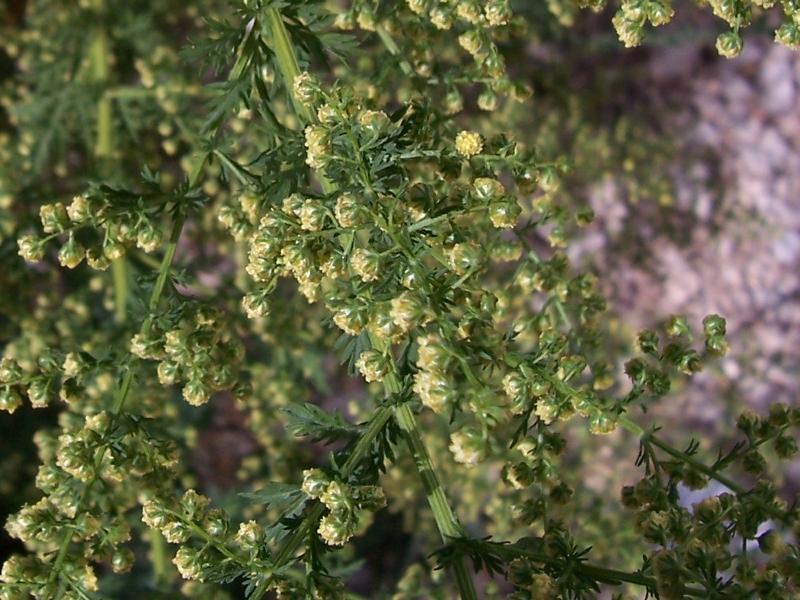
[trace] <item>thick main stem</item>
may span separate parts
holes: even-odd
[[[404,433],[418,472],[422,481],[426,496],[437,526],[443,541],[447,543],[453,538],[460,537],[464,535],[459,521],[448,501],[421,436],[413,413],[407,403],[402,403],[395,408],[395,417],[400,427]],[[476,599],[477,597],[472,578],[463,560],[459,558],[453,562],[454,573],[459,590],[462,599]]]

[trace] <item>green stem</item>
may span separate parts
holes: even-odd
[[[96,121],[97,133],[94,151],[95,158],[100,168],[101,173],[107,170],[113,156],[113,125],[111,100],[104,91],[100,94],[97,104],[97,112]],[[109,60],[111,55],[109,49],[108,35],[102,23],[97,23],[89,50],[90,67],[92,80],[100,87],[108,83],[110,68]],[[112,263],[112,270],[114,290],[115,319],[116,323],[124,323],[127,316],[126,306],[129,292],[126,261],[124,257],[116,260]],[[102,18],[105,7],[105,0],[93,0],[92,5],[99,18]]]
[[[689,466],[727,487],[738,496],[746,496],[750,492],[735,481],[684,452],[674,447],[651,432],[646,431],[628,417],[623,415],[619,418],[619,422],[625,429],[638,436],[643,443],[650,443],[672,457]],[[786,520],[788,515],[783,511],[759,500],[758,504],[774,517],[780,520]]]
[[[122,86],[116,87],[106,90],[104,95],[109,99],[118,100],[129,100],[147,98],[152,98],[164,91],[169,95],[205,96],[212,95],[209,90],[200,86],[187,84],[188,85],[173,85],[175,84],[149,88]]]
[[[166,541],[161,532],[151,528],[149,533],[150,537],[150,555],[153,566],[154,583],[157,588],[160,587],[168,581],[169,558],[167,557],[166,546]]]
[[[175,218],[169,240],[153,290],[148,303],[148,314],[141,326],[140,333],[147,333],[152,325],[156,310],[161,299],[175,254],[186,216],[184,210],[180,210]],[[134,360],[127,370],[125,374],[112,407],[112,414],[116,415],[120,413],[126,401],[134,377],[135,365],[139,360]]]
[[[743,495],[748,492],[742,486],[691,456],[673,447],[666,442],[657,437],[651,432],[647,432],[640,426],[634,422],[627,416],[621,416],[619,422],[623,428],[636,435],[644,442],[648,442],[659,448],[671,456],[696,469],[696,470],[721,483],[738,495]]]
[[[347,478],[368,454],[374,441],[392,415],[392,409],[385,406],[379,408],[372,417],[367,428],[360,437],[341,470],[342,477]],[[276,555],[274,561],[275,570],[286,564],[292,557],[311,531],[316,527],[325,510],[325,506],[317,502],[304,518],[300,525],[294,529],[287,540]],[[260,600],[266,592],[272,580],[271,576],[261,580],[250,600]]]
[[[294,83],[296,78],[301,73],[298,60],[291,40],[278,8],[267,8],[267,18],[278,66],[284,84],[287,89],[296,113],[307,123],[313,122],[314,116],[310,109],[296,98],[294,92]]]
[[[286,28],[279,10],[275,8],[268,8],[266,12],[271,37],[281,77],[290,97],[295,111],[305,123],[315,123],[315,116],[312,111],[295,96],[294,89],[295,78],[301,73],[298,60],[289,33]],[[315,173],[325,194],[332,194],[336,188],[321,171]]]
[[[127,306],[128,288],[127,265],[125,257],[122,257],[112,262],[112,272],[114,288],[115,321],[118,323],[124,323],[127,317],[126,304]]]
[[[435,473],[426,448],[417,428],[413,413],[402,404],[395,412],[395,418],[406,433],[406,438],[423,482],[427,497],[443,539],[460,536],[461,529],[457,519],[447,500],[443,489]],[[296,53],[278,8],[268,8],[267,15],[273,46],[284,85],[288,91],[297,114],[308,123],[314,122],[314,115],[309,108],[295,97],[293,84],[300,71]],[[458,560],[454,564],[454,570],[461,597],[469,600],[477,598],[472,580],[462,561]],[[395,374],[391,372],[384,380],[386,390],[390,393],[400,392],[401,386]],[[336,187],[320,172],[316,172],[325,193],[333,193]],[[292,538],[299,545],[308,527],[305,520],[301,527],[303,535],[297,535]],[[380,37],[392,44],[394,43],[385,31]],[[399,51],[394,44],[389,51],[396,55]],[[316,508],[312,513],[317,520],[321,514]],[[289,558],[282,552],[278,558]],[[254,598],[260,598],[263,591]],[[364,182],[368,184],[368,177]]]
[[[643,587],[652,592],[657,590],[657,580],[637,572],[628,572],[604,567],[583,562],[579,562],[576,567],[577,571],[599,582],[614,585],[627,583]],[[509,557],[523,557],[537,563],[559,565],[563,564],[559,559],[551,557],[545,554],[522,549],[511,546],[499,546],[499,552]],[[682,592],[685,596],[699,597],[707,597],[707,592],[693,588],[683,587]]]
[[[460,523],[448,500],[421,435],[414,415],[406,401],[394,407],[394,416],[404,435],[422,483],[424,491],[442,540],[447,543],[453,538],[463,537],[464,533]],[[452,567],[461,599],[477,599],[472,578],[463,560],[459,557],[453,561]],[[402,384],[393,369],[384,378],[384,386],[389,393],[395,394],[401,392]],[[370,339],[374,347],[381,348],[381,343],[371,334]]]
[[[162,296],[172,263],[185,219],[185,212],[180,209],[174,221],[169,243],[162,261],[157,279],[148,303],[149,312],[140,329],[140,333],[145,333],[151,326],[154,314]],[[58,579],[72,539],[72,529],[68,527],[60,546],[47,580],[43,594],[43,598],[52,598],[52,589]],[[133,381],[135,364],[138,359],[134,359],[133,363],[128,368],[124,375],[111,409],[112,418],[110,427],[113,427],[114,420],[122,410],[126,401]],[[81,508],[87,500],[91,490],[98,480],[97,472],[101,465],[107,449],[105,445],[98,449],[95,455],[95,476],[87,483],[79,500],[77,514],[81,512]],[[195,185],[207,157],[203,156],[192,175],[190,186]]]
[[[437,527],[444,542],[449,544],[450,538],[463,537],[463,530],[457,518],[448,501],[421,436],[413,413],[407,403],[402,403],[395,408],[395,417],[400,427],[404,433],[418,472],[422,481],[426,496],[434,517]],[[477,597],[472,579],[463,560],[459,558],[453,562],[453,568],[461,599],[476,599]]]
[[[384,45],[387,49],[399,62],[401,69],[407,76],[412,77],[414,76],[414,70],[410,63],[402,56],[399,48],[389,32],[383,26],[377,26],[376,32]]]

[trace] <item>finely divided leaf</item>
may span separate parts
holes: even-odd
[[[337,411],[330,413],[325,411],[313,404],[304,403],[288,405],[284,410],[288,417],[288,428],[297,436],[309,437],[313,440],[328,443],[344,439],[351,439],[359,434],[360,428],[346,421]]]

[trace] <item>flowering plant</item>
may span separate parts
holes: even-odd
[[[33,437],[40,456],[35,497],[9,518],[5,529],[26,546],[2,566],[0,599],[124,597],[128,585],[140,595],[350,598],[346,583],[381,522],[405,529],[407,553],[382,592],[394,598],[441,597],[584,598],[608,589],[668,598],[778,598],[800,587],[796,505],[779,496],[771,460],[793,457],[800,409],[776,404],[765,416],[747,412],[737,421],[738,441],[716,453],[693,440],[673,445],[646,413],[681,378],[693,375],[727,350],[725,320],[709,314],[699,336],[685,318],[671,317],[660,331],[642,331],[620,378],[604,347],[605,304],[594,275],[574,272],[564,250],[572,230],[591,222],[591,211],[560,200],[559,189],[568,167],[493,126],[492,111],[507,103],[526,102],[532,91],[508,74],[502,49],[524,35],[528,25],[504,2],[410,0],[403,5],[359,0],[332,11],[316,0],[280,1],[130,3],[105,0],[29,2],[28,28],[4,43],[20,74],[4,97],[8,120],[1,176],[4,282],[0,409],[24,416],[30,406],[51,411],[53,419]],[[639,442],[640,479],[620,491],[633,550],[595,556],[579,534],[594,510],[576,468],[574,447],[583,431],[599,436],[622,431]],[[254,444],[241,464],[238,495],[204,484],[192,459],[199,432],[215,406],[236,406],[244,415]],[[672,14],[667,3],[624,3],[614,22],[625,44],[638,43],[645,20],[659,26]],[[721,54],[733,55],[753,7],[741,3],[711,7],[735,29],[716,43]],[[345,372],[363,382],[350,394],[347,418],[333,408],[332,382],[344,388]],[[775,35],[793,45],[797,27],[791,20]],[[181,55],[174,48],[176,31],[192,31]],[[687,505],[686,490],[704,490],[703,500]],[[486,117],[464,110],[470,97]]]

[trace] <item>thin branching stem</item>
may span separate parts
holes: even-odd
[[[426,495],[440,533],[444,540],[461,535],[461,527],[456,516],[447,499],[442,486],[437,476],[412,412],[405,402],[395,408],[395,418],[403,431],[421,478]],[[278,68],[296,111],[307,123],[313,122],[314,116],[308,108],[295,97],[293,86],[295,79],[300,73],[298,60],[289,34],[278,9],[269,7],[267,14],[274,50],[277,58]],[[467,600],[477,598],[472,579],[463,562],[458,559],[453,567],[456,580],[461,598]],[[402,388],[400,382],[394,373],[390,373],[384,382],[387,392],[391,394],[399,393]],[[325,193],[335,192],[335,187],[322,173],[316,172]],[[362,175],[365,170],[362,165]]]

